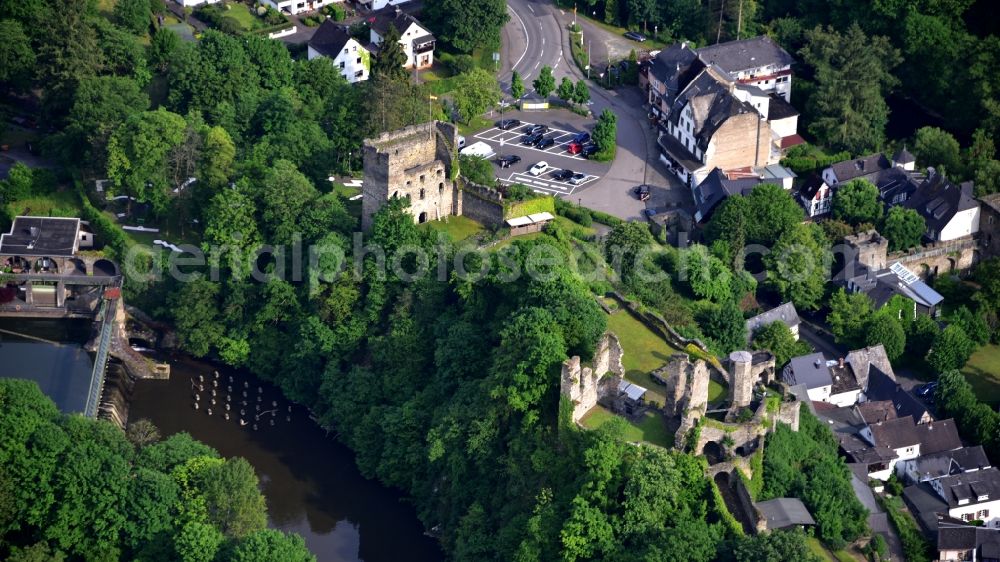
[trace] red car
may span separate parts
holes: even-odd
[[[568,146],[567,151],[571,154],[575,155],[580,153],[583,148],[583,144],[576,142],[571,142]]]

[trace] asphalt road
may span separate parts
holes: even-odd
[[[608,107],[618,116],[617,155],[609,170],[599,180],[583,186],[566,196],[588,207],[607,212],[624,219],[641,220],[641,213],[647,206],[655,208],[671,203],[690,203],[690,193],[670,174],[659,160],[654,129],[649,127],[642,93],[635,87],[609,91],[591,83],[592,112],[597,116]],[[507,0],[511,18],[503,32],[504,44],[501,59],[501,84],[508,90],[511,70],[517,70],[525,80],[527,89],[542,66],[550,66],[558,82],[565,76],[578,80],[585,78],[570,57],[568,26],[574,16],[544,0]],[[643,183],[655,186],[652,199],[642,203],[631,193],[635,186]],[[590,40],[598,42],[619,41],[615,35],[592,25]]]

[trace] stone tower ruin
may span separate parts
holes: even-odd
[[[579,355],[569,358],[562,364],[561,383],[561,395],[573,403],[572,422],[579,422],[582,417],[597,404],[599,399],[611,391],[616,391],[625,374],[622,362],[623,350],[616,335],[607,331],[597,343],[592,363],[593,367],[582,366]]]
[[[461,201],[454,181],[453,166],[457,165],[457,129],[453,124],[434,121],[384,133],[377,138],[365,140],[363,148],[364,173],[362,207],[362,230],[370,230],[374,213],[389,199],[409,196],[411,213],[417,223],[440,219],[445,216],[461,214]]]
[[[888,244],[888,240],[873,229],[867,231],[845,237],[845,241],[855,253],[857,261],[873,271],[880,271],[886,268]]]
[[[667,365],[666,394],[665,412],[669,415],[685,415],[685,412],[699,412],[699,416],[706,411],[708,400],[708,391],[710,376],[707,364],[701,360],[690,361],[688,355],[681,353],[674,353]]]

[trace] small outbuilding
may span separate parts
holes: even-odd
[[[757,502],[754,505],[766,530],[784,529],[809,525],[816,525],[815,521],[799,498],[778,498],[772,500]]]

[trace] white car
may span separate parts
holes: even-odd
[[[544,161],[540,161],[531,167],[528,172],[534,176],[538,176],[545,172],[550,166]]]
[[[457,139],[458,143],[458,148],[461,149],[465,147],[466,145],[466,140],[464,136],[460,135],[459,135]]]

